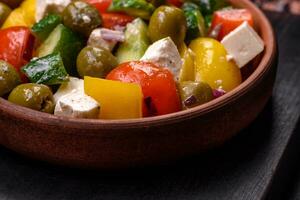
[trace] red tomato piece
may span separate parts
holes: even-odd
[[[249,25],[253,27],[254,23],[252,15],[247,9],[232,9],[230,10],[226,10],[216,11],[213,16],[211,30],[212,30],[219,24],[223,25],[222,26],[218,37],[218,40],[222,40],[226,35],[235,29],[239,26],[244,22],[246,21],[250,24]]]
[[[113,29],[117,26],[126,26],[126,25],[134,20],[134,17],[125,14],[113,13],[101,13],[103,21],[102,25],[104,28]]]
[[[159,67],[152,63],[148,62],[139,61],[131,62],[124,63],[120,65],[112,71],[110,73],[106,78],[110,80],[115,80],[123,82],[140,84],[142,88],[143,93],[144,97],[143,114],[145,117],[150,116],[161,115],[176,112],[181,110],[181,105],[180,98],[178,94],[175,81],[173,76],[170,71],[164,68]]]
[[[106,12],[110,5],[112,1],[113,0],[86,0],[86,2],[92,5],[97,8],[97,10],[101,13],[102,13]]]
[[[183,3],[183,1],[181,0],[167,0],[168,3],[177,7],[181,7]]]
[[[9,28],[0,30],[0,60],[3,60],[11,64],[15,67],[18,72],[20,72],[20,68],[30,61],[31,57],[32,59],[32,54],[34,46],[34,42],[35,38],[34,37],[31,33],[30,29],[26,27],[11,27]],[[25,80],[25,76],[22,75],[22,78],[24,82]]]

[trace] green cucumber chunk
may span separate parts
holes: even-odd
[[[59,52],[63,60],[64,65],[67,71],[70,75],[75,76],[77,75],[76,64],[76,60],[77,56],[81,50],[85,45],[84,39],[72,31],[68,28],[61,24],[54,29],[48,37],[37,50],[37,56],[39,57],[43,57],[50,54],[57,52]]]
[[[200,11],[200,8],[195,4],[190,2],[186,2],[182,7],[182,9],[184,12],[186,18],[187,24],[187,30],[186,41],[188,42],[196,38],[201,37],[205,37],[206,33],[206,27],[204,18]]]
[[[67,81],[69,76],[68,75],[64,67],[64,66],[60,53],[54,53],[44,57],[36,59],[34,59],[20,70],[27,76],[32,83],[42,84],[49,85],[53,85],[60,84]]]
[[[192,2],[198,5],[200,8],[201,13],[205,16],[207,15],[211,15],[216,11],[225,7],[229,6],[228,0],[189,0],[186,2]]]
[[[47,38],[52,31],[62,22],[62,20],[60,16],[55,14],[50,14],[41,20],[32,27],[32,31],[35,36],[42,42],[47,39]]]
[[[135,61],[140,59],[144,54],[147,49],[150,45],[151,44],[150,39],[148,35],[148,28],[146,24],[142,19],[138,18],[131,23],[127,24],[126,30],[125,33],[125,41],[121,44],[117,50],[116,55],[117,59],[119,63],[122,63],[130,61]]]
[[[222,9],[231,5],[228,2],[228,0],[188,0],[188,2],[192,2],[198,5],[200,9],[200,11],[204,17],[206,26],[208,28],[210,28],[212,19],[212,16],[215,11]]]
[[[131,16],[138,17],[145,19],[149,19],[150,18],[152,13],[154,12],[155,8],[153,5],[145,0],[113,0],[108,10],[108,11],[115,12],[124,12]]]

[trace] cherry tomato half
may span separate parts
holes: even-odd
[[[181,0],[167,0],[168,3],[177,7],[181,7],[183,3],[183,1]]]
[[[180,98],[178,94],[175,81],[173,76],[170,71],[164,68],[159,67],[152,63],[148,62],[138,61],[130,62],[124,63],[120,65],[112,71],[110,73],[107,77],[107,79],[130,83],[138,83],[142,88],[144,99],[143,114],[145,117],[150,116],[161,115],[176,112],[181,110]]]
[[[97,8],[97,10],[101,13],[105,13],[109,7],[112,1],[113,0],[86,0],[86,2],[92,5]]]
[[[102,25],[104,28],[113,29],[117,26],[126,26],[128,22],[129,23],[131,22],[135,19],[133,17],[125,14],[113,13],[101,13],[103,22]]]
[[[11,27],[9,28],[0,30],[0,60],[3,60],[11,64],[15,67],[18,72],[20,72],[20,68],[31,60],[34,46],[34,37],[31,33],[30,29],[26,27]],[[23,81],[27,80],[22,76]]]

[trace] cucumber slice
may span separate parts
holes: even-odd
[[[60,84],[67,81],[68,79],[68,75],[64,67],[64,66],[60,53],[54,53],[44,57],[33,60],[32,61],[22,68],[22,70],[30,80],[33,83],[41,84],[50,85]]]
[[[47,38],[49,35],[61,22],[62,21],[60,16],[59,15],[51,14],[41,20],[32,27],[32,31],[35,36],[42,42],[47,39]]]
[[[186,18],[187,24],[188,29],[187,30],[186,41],[188,42],[196,38],[200,37],[204,37],[206,34],[206,27],[204,18],[200,11],[200,7],[195,4],[190,2],[186,2],[182,7],[182,9],[184,12]]]
[[[200,11],[204,17],[206,26],[208,28],[210,28],[211,24],[212,16],[214,12],[223,8],[230,6],[229,2],[226,0],[189,0],[189,1],[194,3],[198,5],[200,9]]]
[[[113,0],[108,10],[114,12],[124,12],[130,15],[135,17],[139,17],[144,19],[148,19],[150,18],[152,13],[154,12],[155,8],[151,3],[149,3],[145,0]]]
[[[81,50],[84,46],[84,40],[80,36],[73,32],[62,24],[60,24],[53,30],[49,36],[42,44],[37,50],[37,56],[39,57],[43,57],[56,52],[59,52],[63,60],[64,65],[67,71],[70,75],[75,76],[77,75],[76,64],[76,60],[77,56]]]
[[[130,61],[135,61],[140,59],[144,54],[147,49],[150,45],[151,44],[150,39],[148,35],[148,28],[146,24],[142,19],[138,18],[131,23],[127,24],[127,27],[125,33],[125,42],[122,43],[117,50],[116,55],[117,59],[119,63],[122,63]]]

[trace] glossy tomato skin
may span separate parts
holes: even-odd
[[[18,72],[20,72],[20,68],[30,61],[32,57],[32,53],[34,46],[34,37],[31,33],[30,29],[26,27],[13,27],[9,28],[0,30],[0,60],[3,60],[9,63],[15,67]],[[25,75],[21,75],[23,81],[26,81]]]
[[[179,111],[181,110],[181,104],[179,95],[177,91],[176,84],[173,76],[169,70],[159,67],[154,64],[149,62],[136,61],[134,62],[130,62],[124,63],[120,65],[112,71],[110,73],[107,77],[107,79],[130,83],[135,83],[139,84],[142,88],[143,93],[144,97],[144,102],[143,113],[144,117],[150,116],[161,115],[167,114]]]
[[[247,21],[249,25],[253,27],[254,25],[254,21],[252,15],[249,10],[243,9],[233,9],[231,10],[226,10],[216,11],[213,16],[211,30],[213,30],[217,25],[221,24],[222,25],[218,38],[219,42],[220,41],[228,34],[239,26],[244,22]]]
[[[181,0],[167,0],[168,3],[177,7],[181,7],[183,3],[183,1]]]
[[[102,25],[104,28],[113,29],[118,26],[125,27],[127,24],[128,23],[132,22],[134,19],[133,17],[125,14],[115,13],[101,13],[103,22]]]
[[[110,5],[112,1],[113,0],[84,0],[88,3],[92,5],[97,8],[97,10],[101,13],[105,13]]]

